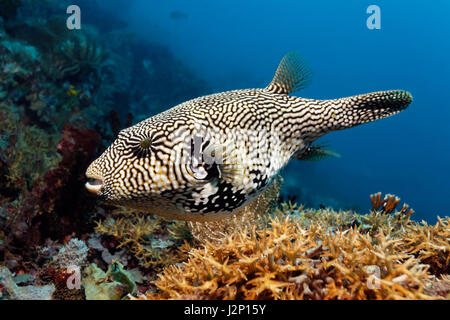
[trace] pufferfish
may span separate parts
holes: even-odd
[[[285,165],[292,159],[304,160],[319,159],[332,153],[313,142],[327,133],[352,127],[394,115],[407,108],[412,101],[411,93],[401,90],[382,91],[329,100],[308,99],[289,95],[309,84],[312,73],[303,57],[296,53],[288,53],[281,61],[270,84],[265,88],[228,91],[201,97],[187,101],[121,131],[116,139],[99,158],[88,167],[86,188],[108,203],[132,208],[174,219],[198,222],[205,222],[223,219],[252,202],[267,188]]]

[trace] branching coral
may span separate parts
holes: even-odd
[[[438,221],[433,227],[424,222],[420,225],[414,224],[410,225],[402,236],[404,243],[404,248],[405,252],[411,253],[423,262],[430,266],[430,272],[436,275],[448,275],[450,272],[450,217],[442,218],[438,217]]]
[[[180,265],[166,267],[155,283],[158,289],[138,297],[144,299],[435,299],[450,298],[450,283],[448,279],[449,249],[448,241],[450,237],[449,218],[440,219],[435,226],[413,222],[402,208],[396,212],[392,199],[398,204],[399,198],[387,197],[390,214],[373,211],[367,215],[361,215],[351,211],[336,211],[329,209],[316,210],[303,208],[291,203],[284,203],[270,215],[260,215],[244,221],[243,225],[221,230],[221,242],[215,237],[199,237],[200,247],[190,248],[188,261]]]
[[[382,201],[381,199],[382,194],[379,191],[378,193],[370,195],[370,198],[372,203],[372,207],[374,211],[379,211],[384,214],[391,214],[395,210],[397,206],[400,202],[400,198],[394,195],[388,194],[387,193]],[[399,212],[407,217],[411,216],[414,212],[414,210],[409,208],[409,205],[405,204],[404,203]]]
[[[243,230],[227,235],[220,244],[207,242],[201,247],[192,249],[189,253],[189,260],[181,266],[171,266],[166,268],[155,283],[160,291],[156,293],[148,293],[141,298],[154,299],[435,299],[441,297],[430,295],[430,287],[447,283],[445,278],[438,280],[429,273],[429,266],[420,259],[403,250],[406,241],[399,238],[395,240],[381,232],[374,236],[364,234],[355,229],[331,232],[315,222],[307,228],[300,227],[296,218],[288,217],[284,219],[276,218],[271,221],[271,227],[260,230]],[[442,226],[437,226],[440,231],[449,234]]]
[[[289,203],[282,203],[280,208],[276,209],[274,214],[281,216],[288,214],[293,215],[299,218],[299,222],[302,226],[307,227],[312,223],[316,223],[331,230],[335,230],[344,229],[352,227],[357,227],[359,231],[363,233],[367,232],[374,234],[380,231],[396,237],[401,236],[405,231],[408,225],[412,223],[409,216],[414,212],[411,208],[409,211],[403,209],[408,206],[404,204],[398,212],[395,207],[389,210],[389,215],[386,211],[373,210],[366,214],[359,214],[352,210],[346,211],[341,210],[337,211],[330,208],[324,208],[319,210],[311,209],[305,209]],[[388,195],[385,199],[393,199],[399,202],[398,197]],[[381,193],[375,199],[373,194],[371,198],[373,202],[377,199],[381,199]]]
[[[117,242],[116,249],[127,248],[132,253],[142,267],[147,268],[160,268],[165,265],[175,263],[180,260],[180,254],[175,248],[186,239],[179,239],[187,232],[186,227],[183,228],[180,222],[174,222],[150,215],[142,215],[125,209],[119,208],[113,213],[111,218],[98,222],[95,231],[103,235],[110,236]],[[172,234],[178,235],[179,241],[173,241],[168,238],[169,234],[170,229]]]

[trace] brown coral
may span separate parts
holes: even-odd
[[[424,263],[430,266],[430,272],[436,276],[450,274],[450,241],[449,243],[450,235],[449,217],[443,218],[438,217],[438,221],[433,227],[424,222],[420,225],[413,224],[408,229],[403,236],[404,246],[404,250],[409,253],[414,255]]]
[[[400,198],[394,195],[390,194],[386,194],[382,201],[381,197],[382,195],[380,191],[378,193],[370,195],[370,198],[372,203],[372,207],[373,211],[379,211],[384,214],[391,214],[395,210],[397,206],[400,202]],[[399,212],[400,214],[405,215],[408,219],[414,212],[414,210],[409,208],[409,205],[403,204]]]
[[[373,236],[359,232],[356,228],[331,232],[326,228],[314,222],[307,228],[301,227],[296,218],[288,217],[281,219],[277,217],[271,221],[271,227],[260,230],[243,230],[227,235],[221,243],[207,242],[199,248],[192,249],[189,253],[189,260],[181,266],[171,266],[166,268],[155,283],[160,292],[148,293],[141,298],[154,299],[435,299],[443,297],[436,294],[448,289],[448,280],[444,277],[438,279],[430,273],[430,265],[426,264],[428,256],[414,255],[412,251],[404,250],[409,245],[416,248],[411,239],[418,242],[430,231],[429,227],[417,225],[408,230],[409,238],[392,238],[390,234],[379,233]],[[439,245],[441,240],[449,237],[448,218],[439,222],[433,229],[435,234],[440,234],[437,238],[429,238],[428,250]],[[443,250],[434,252],[441,257]]]

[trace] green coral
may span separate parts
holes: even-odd
[[[120,263],[116,262],[110,265],[106,273],[94,264],[92,264],[84,270],[83,285],[85,292],[86,300],[119,300],[125,297],[129,294],[137,294],[137,288],[132,276],[129,272],[126,271]]]
[[[124,284],[127,287],[127,291],[132,294],[136,294],[137,291],[137,287],[133,277],[131,273],[130,273],[124,269],[123,265],[118,262],[115,262],[109,266],[108,272],[112,277],[114,281]]]

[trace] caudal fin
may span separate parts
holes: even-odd
[[[300,127],[300,135],[305,142],[309,143],[326,134],[335,131],[353,127],[366,123],[374,121],[394,115],[407,108],[412,103],[412,97],[409,92],[402,90],[391,90],[362,94],[345,98],[326,100],[306,100],[302,98],[298,98],[298,102],[301,106],[297,112],[299,116],[297,120]]]
[[[333,131],[347,128],[388,117],[398,113],[407,108],[413,100],[412,96],[409,92],[402,90],[392,90],[388,91],[381,91],[358,95],[350,97],[324,101],[326,112],[328,116],[328,120],[327,127]]]

